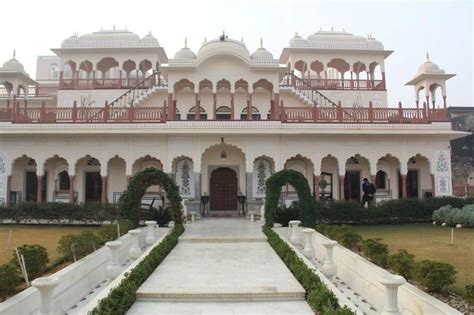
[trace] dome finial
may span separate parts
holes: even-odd
[[[294,34],[295,37],[299,37],[298,32],[295,32],[295,36]]]
[[[187,43],[187,37],[185,37],[184,46],[184,48],[188,48]]]
[[[263,39],[261,36],[260,41],[260,48],[263,48]]]
[[[207,42],[207,37],[205,35],[204,40],[204,42]]]
[[[115,23],[113,26],[113,30],[115,30]]]
[[[13,59],[16,59],[16,49],[14,49],[13,52]]]
[[[426,52],[426,57],[427,61],[430,61],[429,56],[429,52]]]
[[[331,32],[335,31],[334,30],[334,26],[331,26]]]

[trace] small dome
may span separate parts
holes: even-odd
[[[429,60],[426,60],[418,69],[418,70],[417,74],[430,73],[444,73],[444,71],[439,68],[439,66]]]
[[[174,58],[175,59],[188,60],[192,60],[196,59],[197,56],[196,55],[192,50],[187,47],[187,38],[185,38],[185,44],[183,48],[175,53]]]
[[[26,75],[28,75],[24,69],[24,67],[19,61],[14,58],[12,58],[4,63],[0,70],[7,71],[13,71],[20,72]]]
[[[263,42],[261,39],[260,45],[261,47],[251,54],[250,58],[253,60],[268,60],[273,61],[273,55],[267,50],[263,47]]]
[[[141,42],[143,46],[148,47],[158,47],[159,45],[159,44],[158,40],[150,33],[146,35],[146,36],[142,38]]]
[[[232,55],[241,59],[247,62],[251,61],[250,60],[250,55],[248,50],[243,42],[229,38],[223,34],[219,39],[212,40],[204,42],[199,50],[197,55],[198,63],[212,56],[219,55]]]
[[[295,33],[294,37],[289,41],[289,47],[292,48],[297,48],[306,47],[308,44],[308,42],[296,33]]]

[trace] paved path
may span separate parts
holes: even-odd
[[[213,219],[198,220],[189,225],[175,248],[137,291],[137,301],[127,313],[132,315],[145,314],[257,314],[314,314],[304,299],[305,294],[304,290],[269,245],[259,223],[252,223],[248,220],[231,218]]]

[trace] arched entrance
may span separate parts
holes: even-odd
[[[230,168],[226,167],[221,167],[212,171],[210,178],[210,211],[230,211],[237,210],[238,181],[236,172]]]

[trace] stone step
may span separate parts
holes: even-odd
[[[240,237],[218,237],[220,238],[212,237],[188,237],[184,236],[179,238],[179,241],[185,243],[242,243],[263,242],[267,242],[267,238],[265,237],[248,237],[244,238]]]
[[[196,287],[191,290],[185,291],[179,289],[175,290],[167,289],[160,290],[160,287],[150,291],[140,290],[137,293],[137,301],[172,301],[189,302],[198,301],[202,302],[206,301],[211,302],[226,302],[237,301],[241,302],[264,301],[301,301],[305,300],[305,294],[304,290],[285,291],[284,292],[278,291],[277,287],[250,287],[226,288],[222,287],[216,288],[201,287],[203,288]]]

